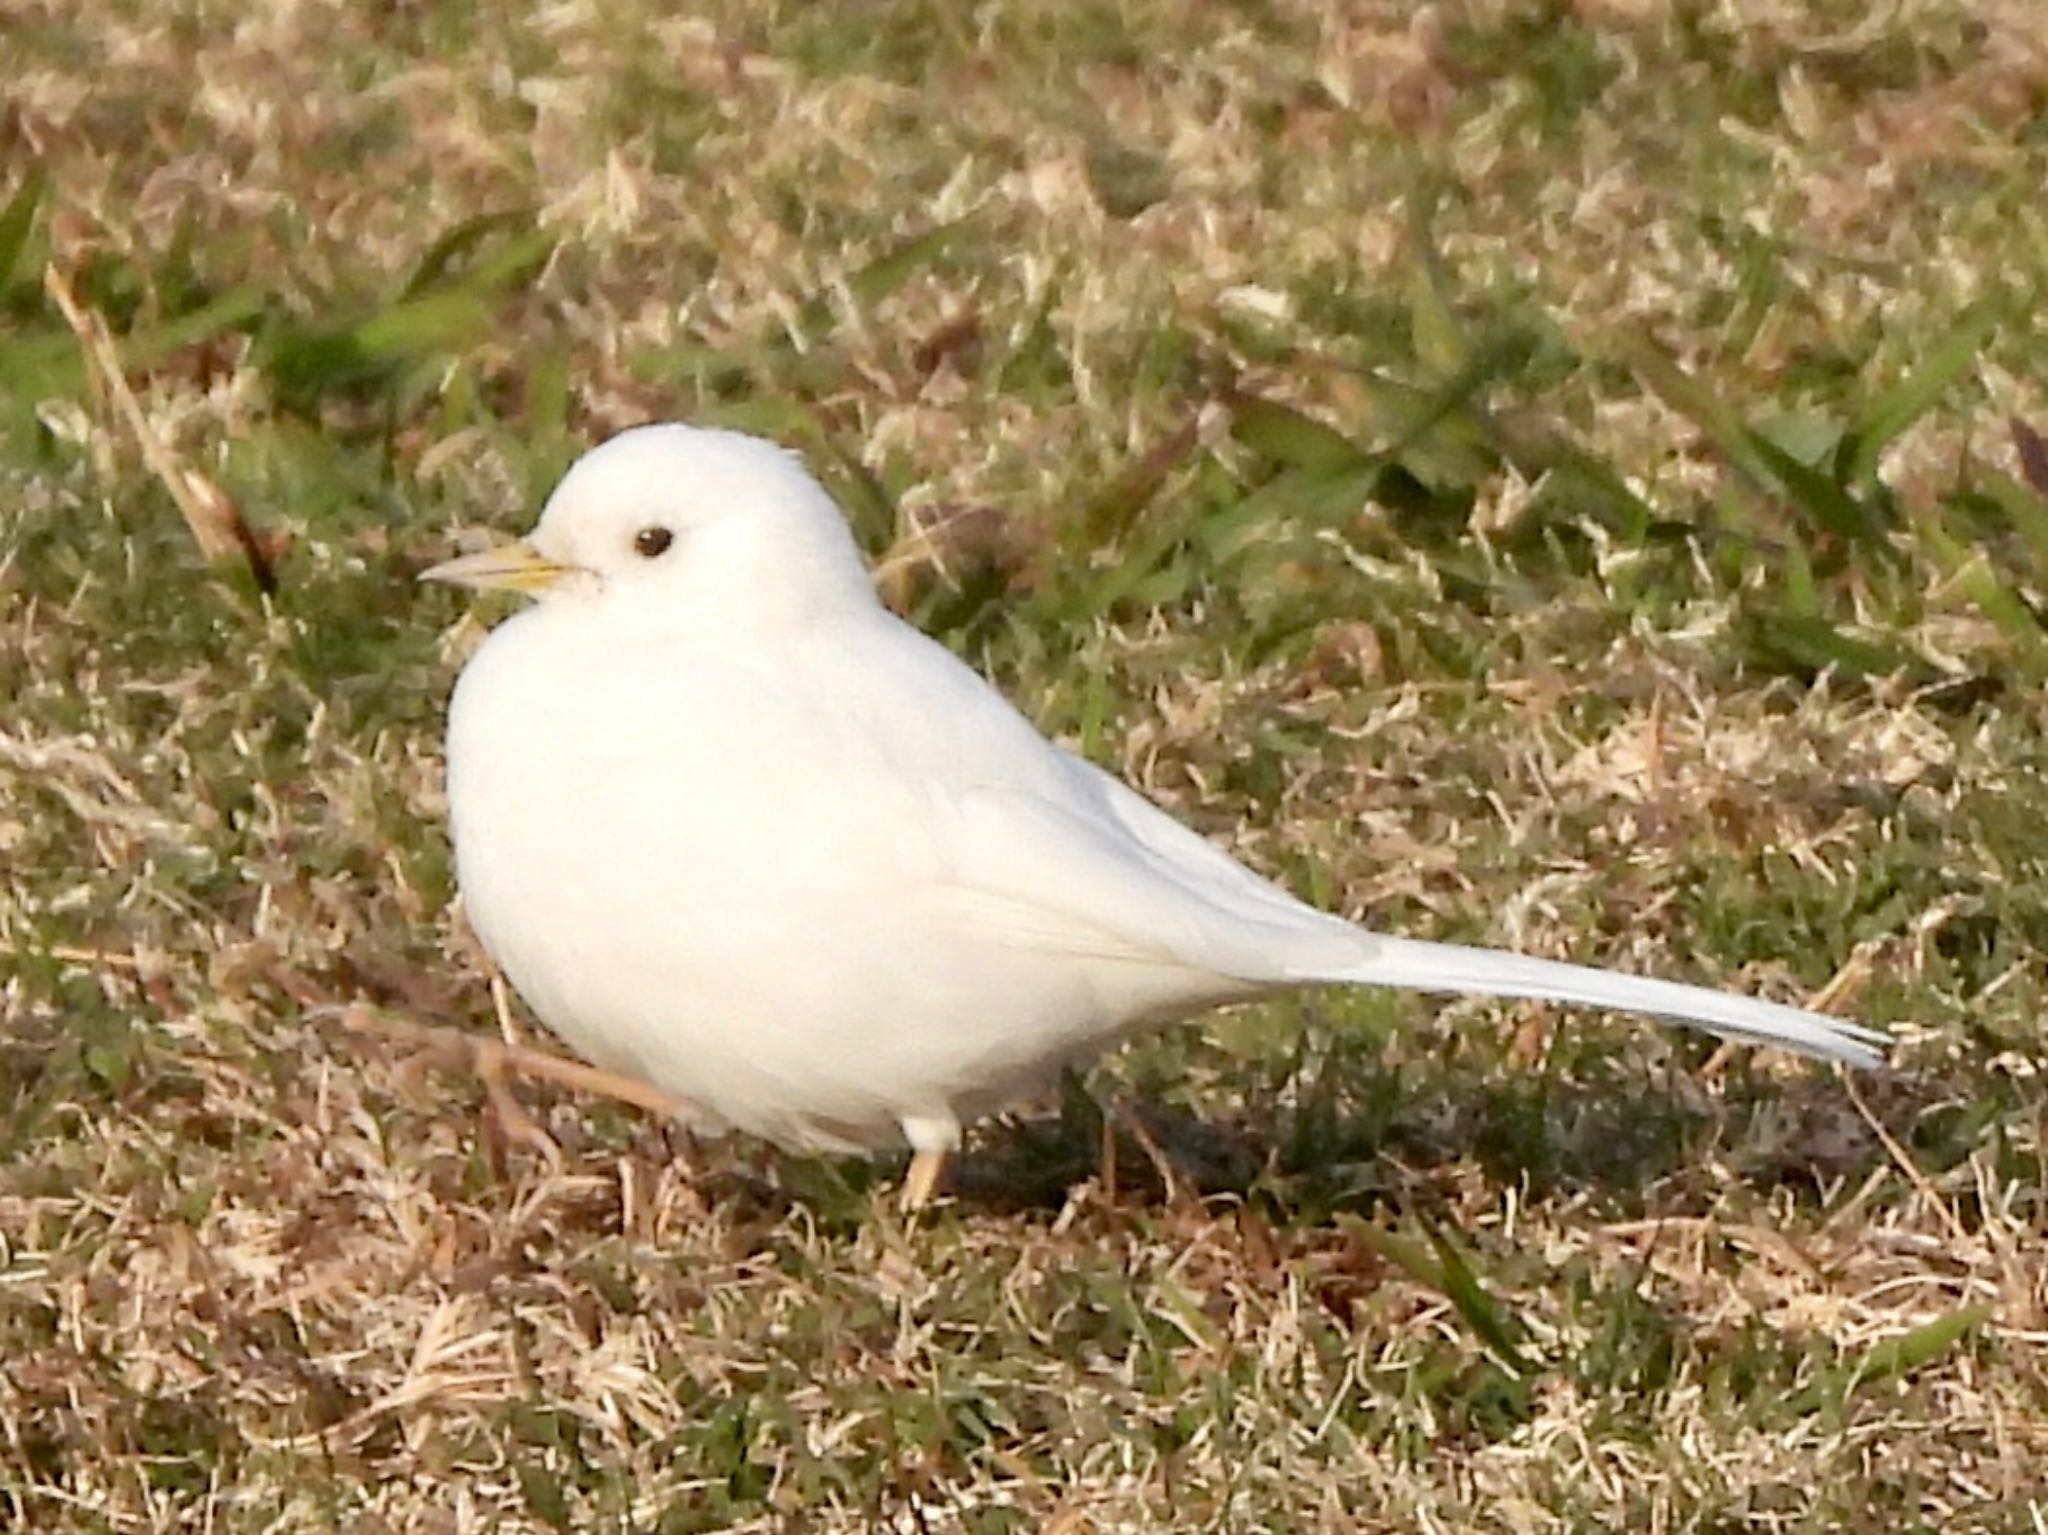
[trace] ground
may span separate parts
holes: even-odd
[[[640,0],[494,5],[13,0],[0,181],[0,1517],[33,1531],[2003,1530],[2048,1524],[2048,1308],[2041,1016],[2047,936],[2048,393],[2048,51],[2036,0],[1552,0],[713,4],[683,18]],[[1805,1002],[1895,1030],[1890,1069],[1857,1077],[1625,1018],[1372,994],[1308,996],[1138,1043],[1051,1102],[979,1128],[943,1205],[906,1225],[889,1198],[901,1161],[803,1161],[742,1140],[692,1145],[623,1104],[530,1088],[559,1156],[495,1133],[476,1081],[342,1026],[352,1005],[429,1025],[496,1030],[487,971],[453,900],[439,777],[440,710],[483,612],[411,578],[479,531],[520,529],[573,453],[620,425],[673,415],[750,426],[801,446],[847,507],[891,603],[992,674],[1042,724],[1305,896],[1395,931],[1501,944]]]

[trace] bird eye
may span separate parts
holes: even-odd
[[[670,547],[673,541],[673,532],[668,528],[655,525],[642,528],[634,537],[633,546],[637,554],[650,559],[658,557]]]

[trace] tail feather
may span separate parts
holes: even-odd
[[[1881,1064],[1887,1037],[1881,1032],[1769,1001],[1514,954],[1374,934],[1365,960],[1314,976],[1319,981],[1381,985],[1432,993],[1463,993],[1554,1001],[1646,1013],[1699,1027],[1724,1038],[1777,1045],[1810,1056],[1868,1068]]]

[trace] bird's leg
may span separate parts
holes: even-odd
[[[560,1147],[513,1095],[508,1084],[508,1053],[526,1048],[511,1015],[509,992],[501,973],[493,963],[488,966],[488,985],[503,1045],[495,1045],[479,1036],[471,1044],[471,1064],[485,1090],[487,1134],[492,1137],[493,1162],[501,1161],[499,1139],[524,1144],[536,1152],[557,1172],[561,1166]]]
[[[355,1005],[333,1010],[348,1031],[381,1035],[417,1046],[423,1058],[446,1069],[470,1069],[484,1081],[488,1096],[492,1094],[492,1078],[497,1078],[498,1091],[509,1095],[503,1080],[509,1076],[537,1078],[576,1090],[614,1098],[652,1113],[688,1123],[700,1116],[692,1104],[645,1082],[521,1045],[494,1039],[462,1029],[424,1025],[380,1015],[365,1006]]]
[[[1118,1168],[1116,1134],[1116,1116],[1105,1112],[1100,1118],[1098,1170],[1098,1182],[1104,1204],[1115,1205],[1118,1197]]]
[[[495,1142],[521,1143],[541,1156],[557,1172],[562,1166],[561,1148],[533,1116],[518,1102],[509,1087],[511,1053],[516,1047],[480,1036],[474,1036],[470,1045],[470,1065],[484,1088],[487,1134],[494,1143],[493,1163],[501,1161]],[[494,1170],[502,1177],[502,1166]]]
[[[949,1156],[960,1145],[961,1129],[957,1119],[949,1113],[935,1116],[907,1116],[900,1122],[904,1135],[912,1147],[913,1154],[899,1197],[899,1210],[906,1216],[913,1215],[926,1207],[934,1195]]]
[[[918,1151],[913,1154],[904,1182],[899,1192],[899,1211],[906,1216],[921,1212],[931,1200],[947,1162],[948,1152],[940,1151]]]
[[[1137,1114],[1120,1102],[1113,1100],[1104,1116],[1106,1143],[1114,1141],[1114,1126],[1121,1125],[1138,1145],[1160,1179],[1165,1200],[1168,1205],[1176,1205],[1182,1202],[1185,1190],[1171,1158]],[[1114,1162],[1109,1164],[1113,1178]]]
[[[525,1041],[512,1016],[510,993],[502,973],[494,963],[488,963],[488,987],[502,1040],[506,1046],[517,1049],[525,1047]]]

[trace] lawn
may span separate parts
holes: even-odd
[[[2048,1093],[2042,1080],[2048,929],[2048,44],[2037,0],[1551,0],[714,4],[680,18],[642,0],[506,5],[19,0],[8,8],[0,165],[0,1526],[62,1532],[1923,1530],[2037,1532],[2048,1525]],[[906,1225],[889,1197],[902,1160],[805,1161],[741,1139],[693,1144],[620,1104],[529,1089],[558,1156],[499,1135],[475,1081],[342,1025],[345,1013],[495,1031],[489,975],[454,903],[440,780],[440,714],[458,662],[502,610],[412,579],[480,530],[520,530],[575,453],[620,426],[666,416],[744,426],[800,446],[846,507],[890,603],[988,672],[1040,723],[1303,895],[1379,926],[1767,993],[1894,1029],[1893,1068],[1861,1078],[1642,1022],[1532,1006],[1318,993],[1146,1040],[974,1137],[943,1205]]]

